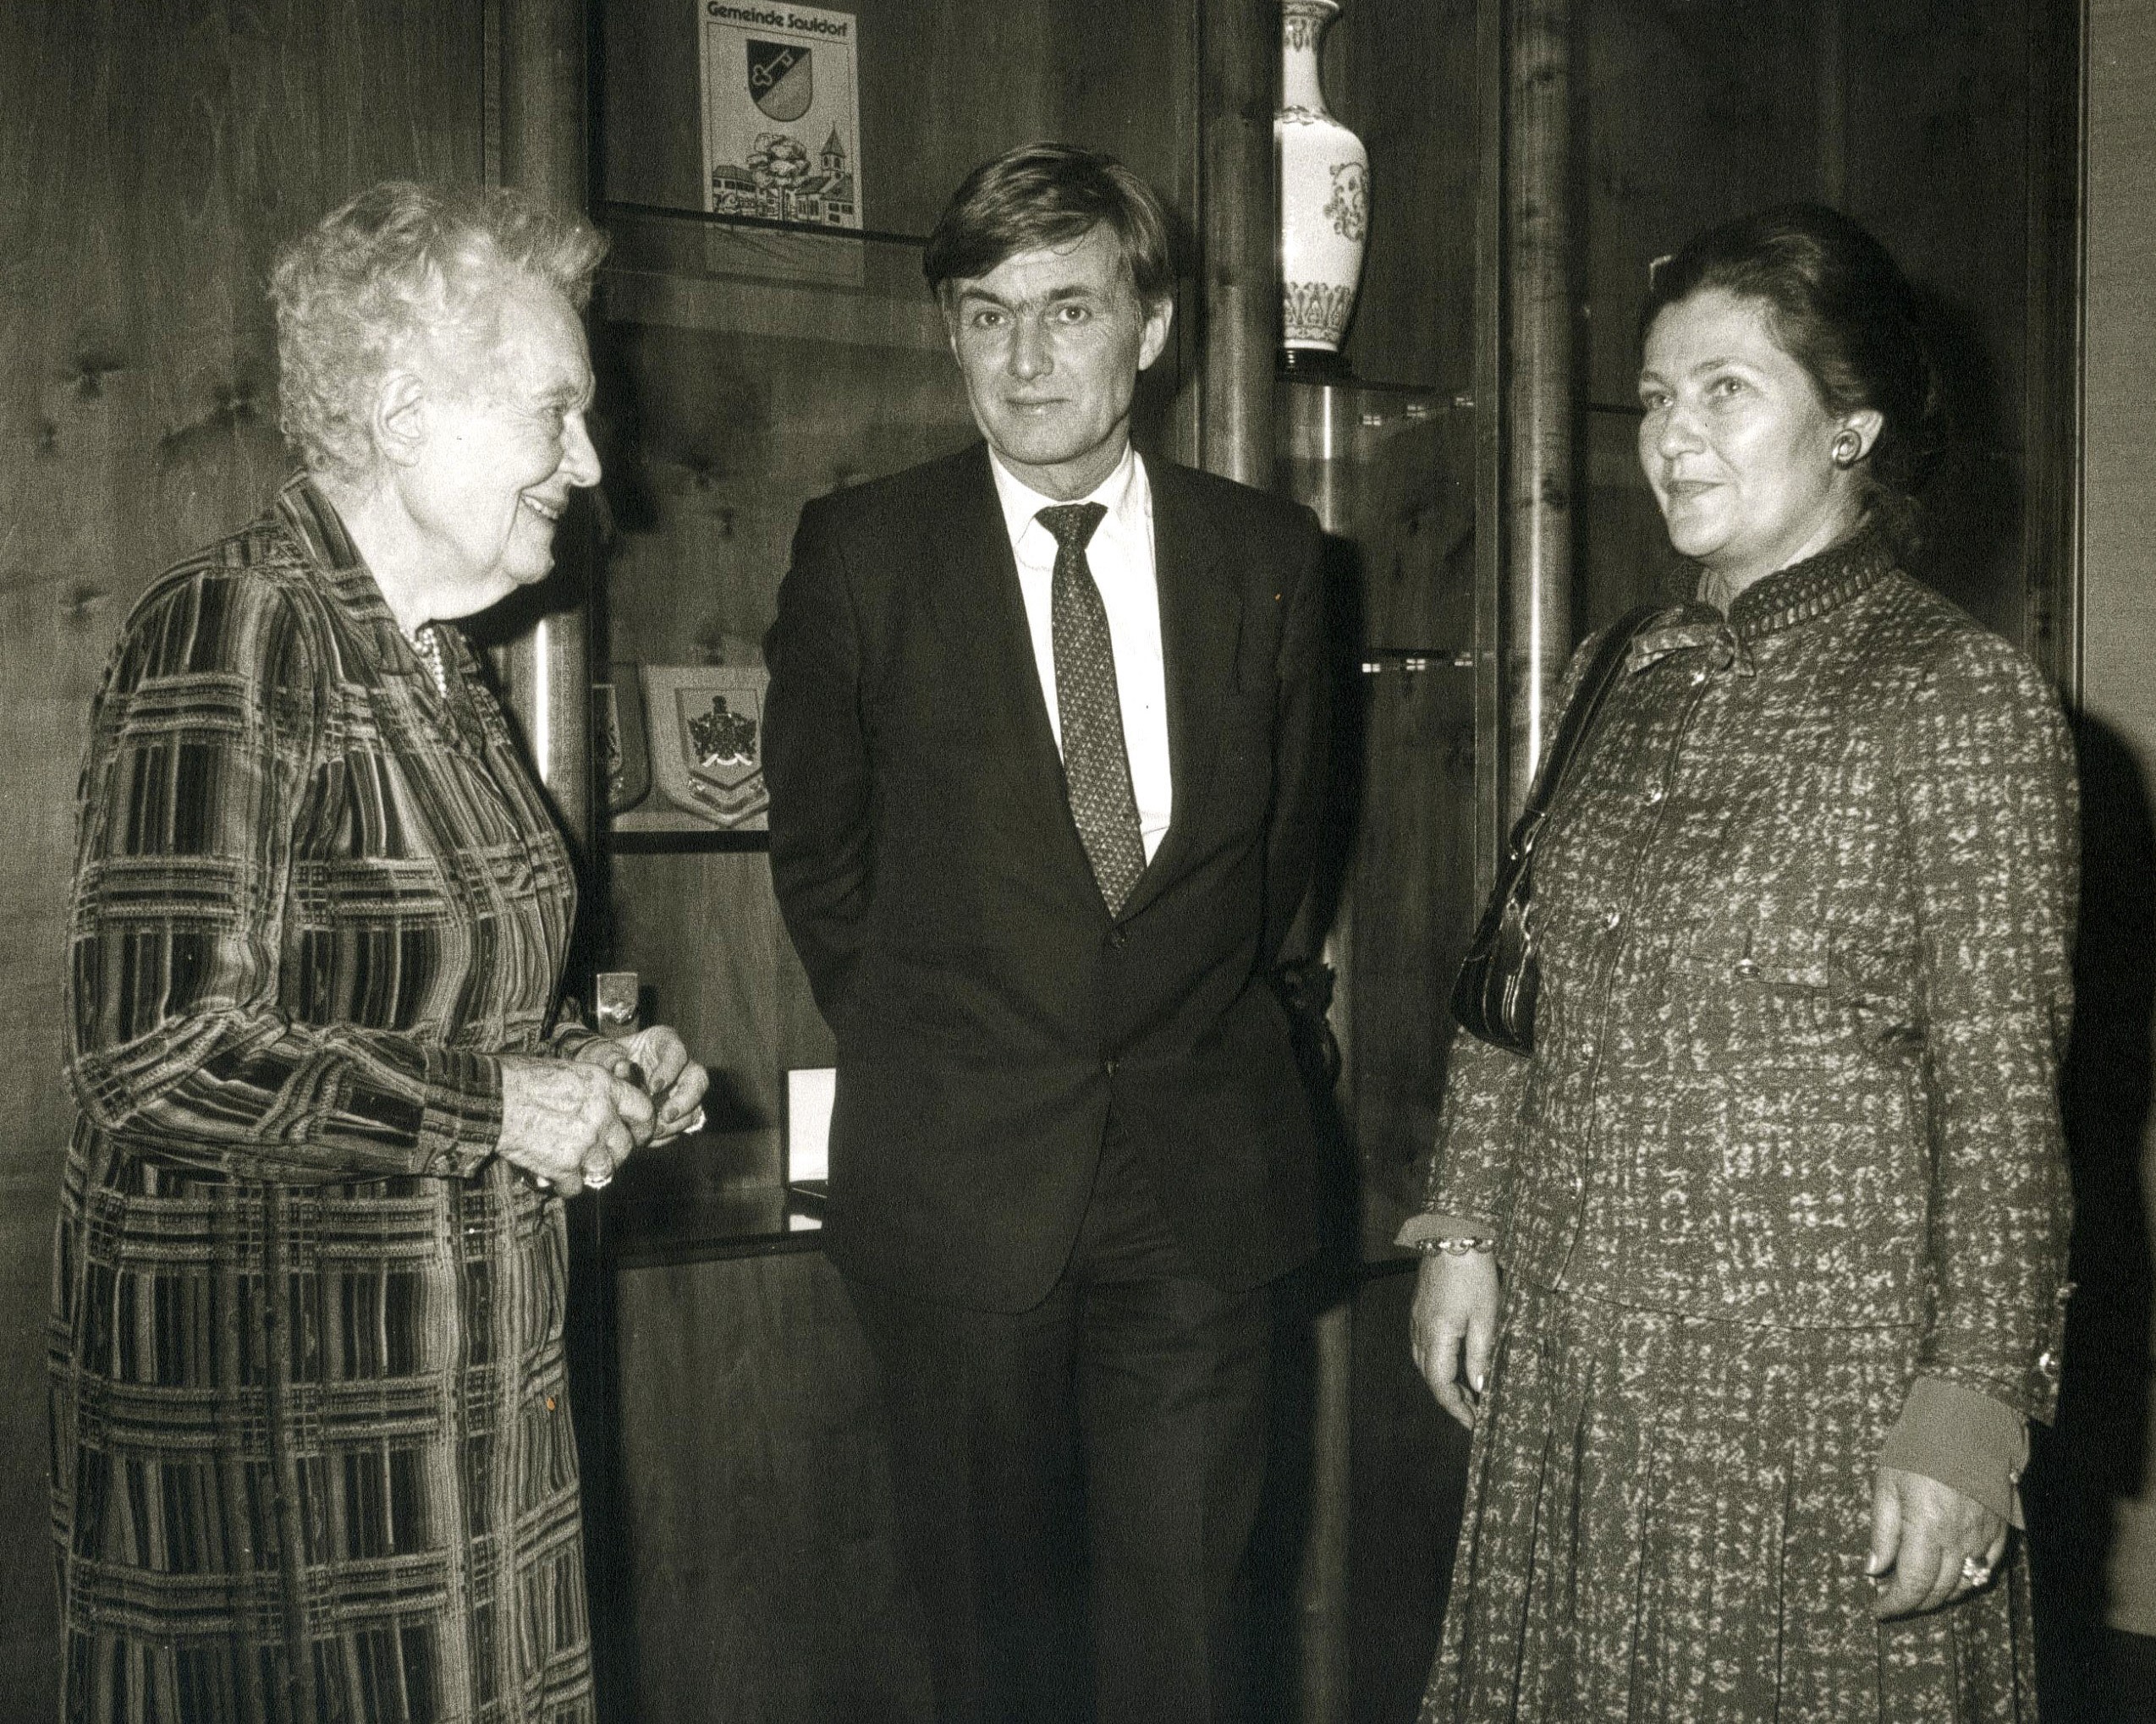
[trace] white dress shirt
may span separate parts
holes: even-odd
[[[1100,503],[1108,510],[1086,547],[1086,557],[1103,602],[1109,629],[1125,742],[1147,861],[1150,862],[1169,828],[1173,800],[1166,700],[1164,659],[1154,551],[1151,491],[1144,464],[1128,446],[1121,460],[1103,483],[1083,498],[1059,500],[1037,492],[1013,476],[991,451],[991,467],[1016,563],[1038,678],[1058,748],[1061,748],[1060,717],[1054,671],[1051,586],[1058,541],[1036,518],[1039,510],[1065,502]]]

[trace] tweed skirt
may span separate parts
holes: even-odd
[[[2027,1724],[2036,1717],[2027,1562],[2019,1535],[1992,1584],[1961,1602],[1916,1619],[1878,1623],[1865,1569],[1875,1458],[1914,1375],[1916,1336],[1904,1329],[1792,1330],[1713,1322],[1515,1286],[1502,1326],[1488,1408],[1471,1447],[1467,1501],[1439,1650],[1421,1714],[1422,1724],[1571,1724],[1608,1720],[1632,1724]]]

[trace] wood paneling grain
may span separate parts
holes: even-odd
[[[1505,665],[1511,723],[1506,757],[1509,815],[1524,807],[1536,767],[1558,722],[1554,700],[1572,645],[1575,404],[1570,204],[1572,15],[1570,0],[1511,0],[1505,87],[1504,329],[1509,365],[1505,398],[1504,521],[1507,617]]]
[[[1345,353],[1358,378],[1461,393],[1474,387],[1475,201],[1478,180],[1478,92],[1475,73],[1475,0],[1354,0],[1325,36],[1323,79],[1329,108],[1362,139],[1372,157],[1369,250]]]
[[[2086,393],[2085,585],[2082,681],[2087,718],[2108,738],[2117,794],[2088,810],[2114,836],[2137,835],[2137,880],[2111,879],[2102,925],[2112,936],[2151,924],[2150,813],[2156,794],[2156,211],[2148,190],[2156,174],[2156,18],[2135,0],[2098,0],[2090,8]],[[2093,1332],[2109,1326],[2091,1295],[2107,1299],[2124,1316],[2137,1294],[2144,1336],[2114,1335],[2104,1352],[2117,1368],[2138,1369],[2139,1392],[2121,1381],[2104,1394],[2077,1387],[2074,1439],[2099,1441],[2108,1452],[2088,1458],[2113,1520],[2109,1609],[2115,1627],[2156,1636],[2156,1302],[2150,1299],[2151,1216],[2156,1216],[2156,1120],[2148,1108],[2156,1046],[2149,1038],[2150,953],[2137,953],[2131,982],[2143,1033],[2105,1074],[2110,1112],[2138,1143],[2142,1239],[2113,1242],[2106,1275],[2082,1295],[2075,1320]],[[2098,1141],[2076,1145],[2084,1156],[2131,1157],[2134,1145]],[[2082,1410],[2109,1402],[2114,1420],[2087,1420]],[[2105,1183],[2129,1197],[2136,1182],[2115,1172]]]
[[[1467,1474],[1468,1435],[1442,1414],[1411,1361],[1407,1318],[1416,1277],[1401,1272],[1363,1283],[1354,1305],[1355,1410],[1351,1469],[1356,1495],[1350,1552],[1349,1589],[1357,1623],[1349,1717],[1360,1724],[1396,1724],[1416,1717],[1438,1639]]]
[[[0,684],[8,744],[0,754],[0,804],[8,810],[8,866],[0,872],[0,1012],[15,1029],[16,1055],[0,1067],[0,1289],[8,1315],[0,1331],[0,1719],[49,1719],[57,1666],[45,1504],[47,1458],[42,1352],[49,1244],[62,1150],[74,1112],[58,1068],[61,958],[73,845],[74,791],[90,701],[118,624],[134,597],[165,563],[248,519],[285,469],[275,418],[273,338],[263,290],[275,247],[341,197],[387,174],[471,180],[480,173],[478,0],[20,0],[0,9]]]
[[[828,1030],[807,999],[807,984],[778,914],[765,854],[621,854],[613,863],[616,964],[637,971],[653,997],[657,1020],[673,1024],[712,1073],[707,1132],[641,1155],[625,1167],[613,1197],[613,1225],[633,1235],[648,1210],[657,1220],[669,1208],[699,1203],[723,1188],[775,1183],[779,1178],[784,1073],[789,1068],[830,1065],[834,1053]]]
[[[1281,327],[1275,154],[1272,128],[1279,88],[1278,8],[1266,0],[1204,0],[1198,8],[1200,47],[1199,142],[1204,207],[1200,213],[1204,357],[1200,393],[1201,464],[1213,473],[1249,485],[1264,485],[1273,455],[1273,376]]]
[[[926,294],[902,301],[909,321],[862,344],[839,338],[836,321],[888,302],[834,290],[801,290],[796,333],[770,327],[671,327],[654,323],[609,323],[599,335],[609,458],[605,491],[617,531],[608,557],[609,634],[613,658],[654,662],[757,662],[804,501],[962,447],[976,435]],[[761,283],[711,282],[718,314],[774,293]]]
[[[911,1724],[929,1712],[921,1623],[895,1566],[891,1493],[868,1358],[839,1277],[817,1253],[624,1271],[617,1294],[624,1532],[633,1558],[636,1690],[626,1716],[670,1724]]]
[[[2019,641],[2025,626],[2025,512],[2031,440],[2026,429],[2031,272],[2028,227],[2032,16],[2047,10],[2043,0],[1912,0],[1898,7],[1853,7],[1848,22],[1848,211],[1882,239],[1917,288],[1941,371],[1955,443],[1927,497],[1927,536],[1912,569],[1996,631]]]
[[[1015,144],[1054,137],[1112,151],[1175,202],[1186,222],[1195,215],[1189,150],[1189,0],[1103,0],[1084,5],[1011,4],[1006,0],[850,0],[858,22],[863,222],[870,228],[925,236],[954,188],[975,164]],[[602,0],[603,195],[617,200],[701,209],[701,97],[694,10],[677,0]]]
[[[734,278],[615,272],[603,302],[652,321],[602,322],[598,337],[610,515],[616,530],[607,559],[610,654],[616,662],[759,664],[801,505],[811,497],[960,447],[976,435],[932,305],[920,289],[911,248],[873,245],[861,290],[795,287]],[[657,1017],[675,1025],[713,1073],[712,1130],[631,1165],[619,1192],[618,1224],[634,1233],[644,1211],[693,1201],[712,1187],[778,1178],[783,1072],[832,1062],[833,1049],[777,912],[764,854],[619,854],[612,863],[613,963],[635,970],[655,992]]]
[[[1333,814],[1315,908],[1341,972],[1334,1013],[1345,1059],[1339,1099],[1359,1172],[1358,1251],[1381,1256],[1414,1200],[1412,1168],[1432,1139],[1449,1022],[1446,1000],[1473,914],[1473,678],[1455,658],[1472,647],[1474,415],[1435,398],[1378,390],[1321,389],[1301,382],[1282,386],[1283,488],[1317,508],[1333,536],[1329,599],[1346,687],[1335,725],[1346,785]]]
[[[1576,11],[1576,129],[1573,144],[1576,287],[1582,305],[1576,377],[1587,400],[1622,404],[1634,400],[1639,359],[1635,327],[1652,259],[1672,252],[1705,226],[1757,208],[1814,193],[1816,85],[1809,8],[1774,0],[1722,0],[1706,7],[1675,0],[1581,0]],[[1583,535],[1584,555],[1593,556],[1592,525]]]

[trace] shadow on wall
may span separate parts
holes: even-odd
[[[1999,368],[1987,348],[1984,333],[1968,309],[1928,286],[1917,287],[1918,317],[1939,374],[1950,439],[1925,491],[1922,538],[1910,559],[1910,571],[2010,640],[2021,638],[2025,582],[2021,541],[2025,482],[2023,458],[2010,447],[2017,431],[2002,399]]]
[[[2036,1573],[2041,1705],[2047,1724],[2115,1724],[2122,1691],[2107,1663],[2105,1588],[2115,1498],[2138,1495],[2148,1469],[2152,1264],[2140,1167],[2152,1101],[2151,1035],[2156,1012],[2156,819],[2137,760],[2125,740],[2086,717],[2076,723],[2082,799],[2082,892],[2076,968],[2077,1007],[2062,1090],[2076,1211],[2071,1274],[2079,1286],[2070,1309],[2059,1417],[2053,1430],[2038,1427],[2026,1500]]]

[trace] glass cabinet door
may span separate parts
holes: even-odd
[[[1331,1018],[1343,1058],[1337,1101],[1357,1162],[1361,1255],[1382,1256],[1413,1199],[1411,1169],[1431,1140],[1449,1028],[1449,991],[1474,920],[1474,416],[1471,406],[1431,392],[1299,378],[1280,380],[1275,417],[1279,488],[1313,508],[1329,535],[1332,625],[1342,685],[1335,754],[1349,776],[1336,793],[1312,925],[1329,927],[1326,955],[1338,974]]]

